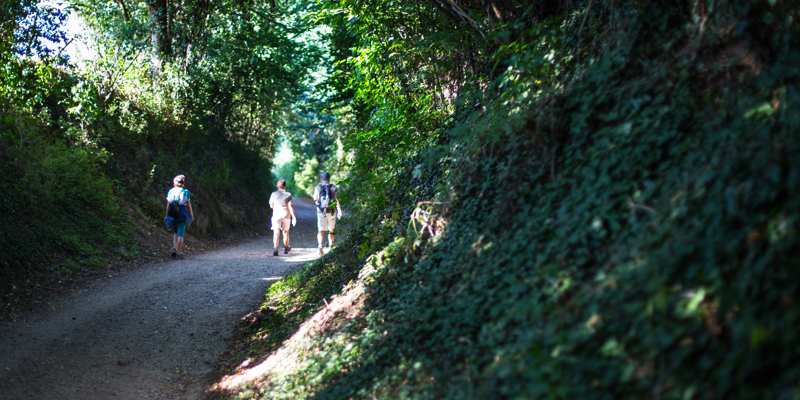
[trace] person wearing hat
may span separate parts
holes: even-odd
[[[173,180],[174,187],[169,190],[166,197],[167,205],[165,219],[167,227],[171,225],[174,231],[173,240],[173,247],[171,253],[172,259],[182,259],[182,246],[184,242],[185,231],[186,227],[190,225],[194,219],[191,203],[191,196],[189,191],[184,188],[186,179],[184,175],[177,175]],[[170,216],[170,205],[172,204],[175,214]]]
[[[335,235],[334,231],[337,217],[341,219],[343,214],[338,199],[338,190],[336,186],[330,183],[330,173],[324,171],[321,175],[321,183],[315,187],[314,194],[314,199],[317,206],[318,238],[319,255],[324,255],[323,248],[324,232],[329,230],[329,247],[333,246]]]
[[[273,209],[273,215],[271,221],[271,228],[274,232],[273,245],[274,243],[273,256],[278,256],[278,250],[280,239],[280,232],[283,231],[284,235],[284,254],[288,254],[291,249],[289,242],[290,216],[291,216],[291,226],[296,225],[296,218],[292,202],[293,198],[291,193],[285,190],[286,184],[285,180],[281,179],[276,182],[278,190],[272,193],[269,200],[270,207]]]

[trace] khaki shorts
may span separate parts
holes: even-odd
[[[291,224],[291,217],[289,216],[282,218],[277,218],[273,216],[271,220],[271,227],[272,231],[277,230],[289,231]]]
[[[336,215],[328,213],[322,214],[317,213],[318,231],[334,231],[336,222]]]

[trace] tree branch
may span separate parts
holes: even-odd
[[[593,0],[590,0],[588,6],[581,24],[578,31],[577,36],[577,41],[578,45],[577,46],[576,59],[578,66],[580,63],[580,48],[581,36],[582,30],[590,14],[592,6]]]
[[[459,17],[443,7],[438,1],[439,0],[431,0],[431,3],[439,10],[443,13],[449,18],[458,24],[459,24],[464,21]]]
[[[481,36],[481,37],[485,39],[485,35],[482,31],[482,26],[477,22],[471,18],[456,4],[451,0],[449,0],[450,10],[446,9],[443,4],[440,4],[438,0],[431,0],[431,1],[435,7],[447,15],[451,19],[457,23],[468,22],[471,28],[478,32]]]
[[[130,20],[130,15],[128,10],[124,2],[124,0],[116,0],[117,4],[122,8],[124,22],[127,24]]]

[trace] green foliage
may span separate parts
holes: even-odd
[[[282,2],[278,8],[270,1],[242,3],[219,1],[191,1],[157,10],[163,1],[126,4],[110,1],[73,2],[73,6],[94,30],[96,57],[85,62],[85,69],[97,83],[99,92],[108,100],[116,90],[124,91],[126,99],[174,124],[192,126],[223,132],[227,137],[269,157],[286,107],[304,91],[304,79],[319,57],[319,51],[312,42],[305,42],[299,37],[305,30],[304,12],[295,1]],[[167,16],[169,27],[166,31],[158,33],[160,20],[161,16]],[[125,116],[127,107],[121,107],[120,112]]]
[[[296,197],[305,194],[297,185],[294,177],[299,167],[298,158],[284,139],[278,146],[274,160],[273,174],[276,181],[280,179],[284,179],[286,184],[286,190],[295,195]]]
[[[0,117],[0,161],[3,165],[0,180],[3,212],[1,217],[3,227],[0,262],[3,276],[20,274],[24,271],[58,269],[57,263],[67,257],[95,256],[108,247],[114,248],[108,253],[116,255],[118,250],[128,252],[127,248],[133,244],[130,218],[121,213],[114,196],[113,183],[100,172],[108,158],[108,153],[97,146],[95,140],[78,129],[59,130],[56,121],[67,116],[63,110],[70,100],[59,103],[65,93],[78,86],[75,80],[51,66],[10,61],[4,65],[5,82],[0,91],[2,95]]]
[[[294,182],[304,195],[311,197],[313,195],[315,186],[319,183],[320,178],[318,173],[319,165],[316,159],[310,159],[305,162],[302,170],[294,173]]]
[[[359,2],[337,2],[359,44],[372,72],[350,82],[360,90],[375,90],[367,99],[375,109],[368,126],[344,140],[354,154],[351,180],[361,181],[356,232],[323,260],[339,258],[339,263],[317,262],[270,292],[279,317],[298,305],[338,289],[332,284],[319,285],[312,278],[354,268],[358,243],[368,258],[357,281],[366,285],[365,306],[358,317],[310,339],[296,367],[271,379],[258,398],[682,398],[796,398],[799,392],[797,347],[800,322],[796,281],[800,143],[798,44],[797,5],[791,2],[697,2],[687,3],[581,2],[560,16],[531,14],[506,19],[508,32],[487,39],[484,45],[501,49],[478,61],[491,66],[478,75],[485,82],[465,89],[445,135],[415,136],[399,131],[438,117],[408,99],[402,93],[403,68],[384,69],[375,61],[386,54],[364,44],[372,31],[407,39],[406,51],[418,46],[447,60],[447,48],[463,38],[452,32],[424,42],[409,33],[421,24],[401,21],[438,15],[389,1],[360,8]],[[479,26],[489,26],[485,12],[466,1],[456,2]],[[417,184],[420,197],[438,201],[415,211]],[[262,333],[299,325],[275,320]]]

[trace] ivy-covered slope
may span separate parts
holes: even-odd
[[[364,207],[365,221],[334,252],[269,290],[265,321],[255,325],[251,357],[270,355],[310,314],[328,309],[321,299],[350,293],[358,283],[365,287],[360,315],[328,325],[324,332],[306,337],[291,366],[267,374],[258,384],[242,390],[239,398],[400,398],[431,399],[554,398],[787,399],[800,397],[800,306],[798,302],[800,189],[800,34],[797,23],[800,12],[795,2],[652,2],[610,3],[618,19],[607,41],[582,53],[584,63],[563,61],[570,72],[548,82],[540,68],[564,49],[527,46],[495,83],[502,88],[488,100],[466,99],[442,146],[429,147],[429,161],[384,168],[383,185]],[[585,29],[579,19],[577,24],[540,24],[531,34],[545,41]],[[418,200],[435,200],[410,215]],[[605,2],[594,9],[601,14],[609,9]]]

